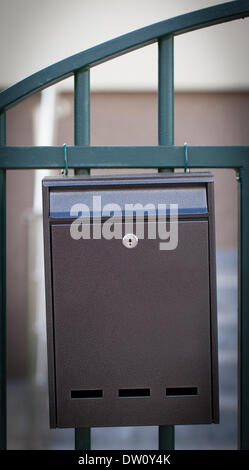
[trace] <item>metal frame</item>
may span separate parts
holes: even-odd
[[[92,168],[154,168],[171,170],[184,167],[184,147],[174,147],[174,36],[205,27],[249,16],[249,0],[237,0],[193,12],[152,25],[112,40],[68,58],[34,74],[0,93],[0,251],[1,259],[0,284],[0,449],[6,449],[6,169],[64,168],[64,158],[63,147],[6,147],[5,111],[30,95],[64,79],[71,75],[75,76],[75,145],[67,149],[69,168],[85,173]],[[154,147],[90,147],[90,68],[95,65],[158,41],[159,50],[158,119],[158,131],[159,145]],[[239,335],[239,449],[249,449],[249,293],[248,285],[249,279],[249,251],[248,247],[249,233],[249,147],[188,147],[188,168],[233,168],[238,171],[240,186],[240,261],[239,270],[240,278]],[[159,449],[174,449],[174,428],[170,426],[159,426]],[[75,429],[75,449],[90,449],[90,429]]]

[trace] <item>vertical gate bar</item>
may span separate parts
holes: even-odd
[[[74,84],[74,141],[75,145],[90,145],[90,69],[81,69],[75,73]],[[77,172],[82,170],[76,170]]]
[[[74,80],[74,141],[75,145],[90,145],[90,69],[81,69],[75,73]],[[91,450],[91,428],[75,428],[75,450]],[[75,171],[75,174],[88,174],[90,170],[80,169]]]
[[[162,37],[158,42],[158,145],[174,145],[174,39],[173,35]],[[159,426],[159,450],[173,450],[175,446],[174,426]],[[171,171],[165,169],[160,171]]]
[[[168,36],[164,37],[158,41],[158,141],[159,145],[174,145],[174,38],[172,34]]]
[[[0,264],[0,338],[0,449],[5,450],[7,446],[6,417],[6,409],[7,405],[6,392],[6,170],[0,170]],[[0,145],[6,145],[6,127],[5,112],[0,113]]]
[[[239,299],[239,358],[239,417],[238,415],[239,447],[242,450],[249,450],[249,288],[248,290],[249,282],[249,167],[244,167],[240,169],[240,180],[241,184],[240,193],[240,242],[239,265],[240,290]]]
[[[91,448],[91,428],[76,428],[75,431],[75,450],[90,450]]]

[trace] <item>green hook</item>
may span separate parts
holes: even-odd
[[[68,176],[68,166],[67,151],[67,147],[65,143],[64,146],[64,161],[65,171],[65,175]]]
[[[184,154],[185,158],[184,169],[185,172],[189,172],[190,171],[188,167],[188,147],[186,141],[184,144]]]

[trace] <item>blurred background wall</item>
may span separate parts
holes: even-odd
[[[52,0],[21,0],[1,0],[0,33],[0,57],[1,63],[0,88],[4,89],[40,69],[73,54],[143,26],[194,10],[224,2],[209,0],[125,0],[82,0]],[[182,146],[185,141],[190,145],[249,145],[248,119],[249,115],[249,69],[247,45],[249,38],[249,22],[245,19],[183,35],[175,38],[175,143]],[[157,145],[157,46],[153,45],[96,67],[91,72],[91,144],[96,145]],[[30,311],[33,304],[30,279],[38,273],[30,273],[30,227],[34,222],[33,216],[35,171],[7,171],[7,296],[8,322],[8,375],[15,378],[25,376],[30,366],[28,341],[30,322],[35,312]],[[217,246],[222,249],[236,249],[237,239],[237,185],[235,172],[231,170],[215,170]],[[41,95],[37,93],[7,112],[7,145],[35,145],[37,140]],[[73,82],[71,78],[56,85],[53,98],[54,118],[48,125],[52,126],[51,145],[73,144]]]

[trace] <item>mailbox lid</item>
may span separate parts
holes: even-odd
[[[48,215],[52,218],[69,218],[77,217],[80,212],[81,216],[92,217],[96,217],[108,215],[112,210],[118,215],[116,205],[120,207],[121,215],[123,215],[127,205],[136,203],[148,208],[146,209],[147,214],[153,213],[153,209],[149,208],[149,204],[154,204],[157,209],[157,214],[164,213],[164,209],[157,207],[163,204],[177,204],[179,214],[204,214],[208,212],[207,193],[207,183],[213,182],[213,176],[209,173],[194,173],[190,175],[179,173],[173,173],[165,176],[157,175],[116,176],[111,178],[101,177],[96,177],[52,178],[45,178],[43,181],[43,188],[49,188]],[[82,212],[78,210],[80,205],[83,205]],[[139,208],[136,213],[139,215]]]
[[[50,217],[55,218],[74,218],[79,216],[84,217],[91,217],[110,216],[111,213],[121,217],[123,214],[132,215],[134,211],[138,215],[145,213],[159,215],[170,211],[170,205],[177,204],[179,214],[204,214],[208,212],[206,187],[204,185],[188,186],[184,189],[178,185],[159,189],[129,189],[125,190],[121,189],[88,191],[84,190],[72,191],[54,191],[50,193]]]

